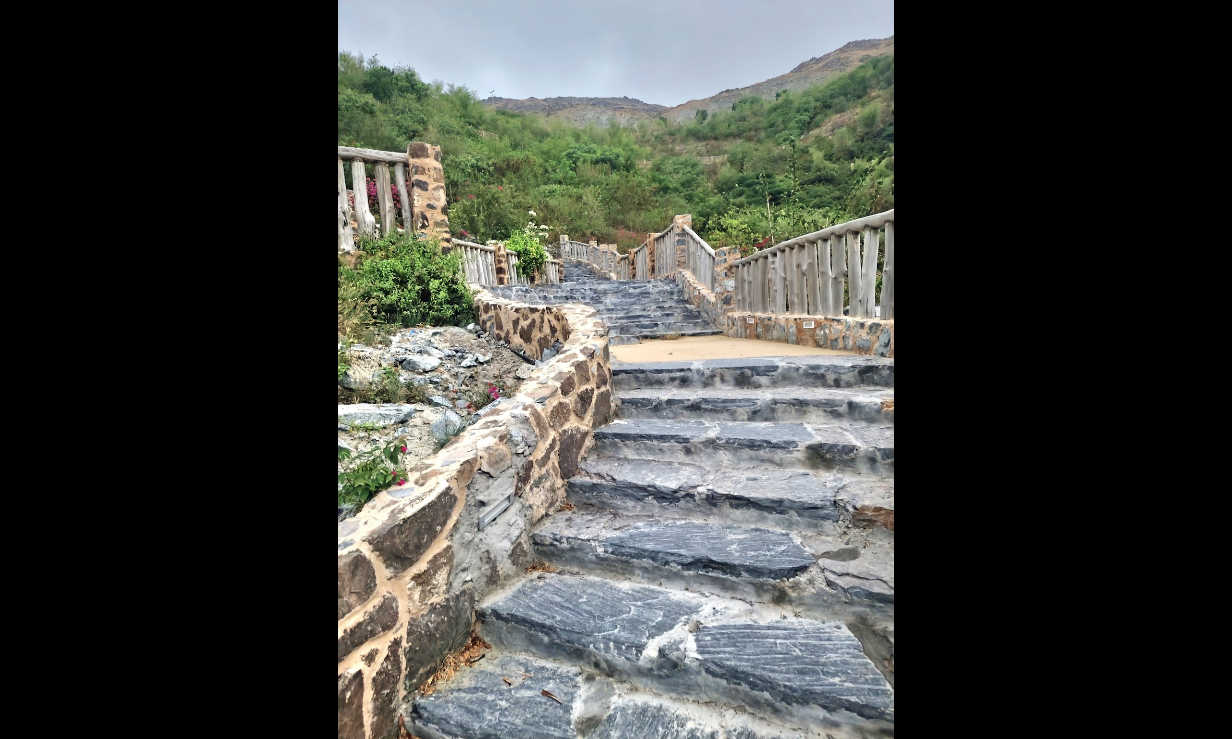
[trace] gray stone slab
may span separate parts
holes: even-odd
[[[687,443],[712,436],[716,430],[714,424],[705,421],[681,419],[675,420],[637,419],[626,421],[617,421],[594,431],[595,440],[608,439],[619,441],[645,441]]]
[[[415,410],[415,406],[408,404],[338,404],[339,429],[343,430],[351,424],[372,424],[381,427],[402,423],[412,418]]]
[[[675,628],[700,609],[699,601],[687,595],[647,586],[617,584],[601,579],[557,575],[525,581],[510,592],[482,606],[480,611],[485,620],[492,619],[519,626],[547,638],[551,643],[568,645],[600,654],[637,662],[651,640]]]
[[[577,735],[572,724],[572,711],[580,689],[581,670],[519,655],[504,654],[488,658],[472,667],[459,670],[451,680],[431,695],[417,698],[410,715],[414,726],[425,734],[432,734],[458,739],[510,739],[514,737],[532,737],[546,739],[576,739]],[[542,695],[543,689],[555,695],[561,703]]]
[[[864,654],[860,643],[843,624],[796,620],[787,620],[769,623],[731,623],[702,626],[695,635],[696,648],[704,670],[713,676],[772,696],[780,702],[796,705],[817,705],[830,710],[847,710],[866,718],[893,720],[893,689]]]
[[[743,470],[724,470],[714,475],[705,494],[706,503],[718,506],[747,507],[778,514],[793,513],[797,516],[821,520],[837,520],[838,511],[835,505],[836,491],[823,480],[809,471],[800,470],[757,468],[748,468]]]
[[[697,717],[659,703],[625,700],[620,700],[615,703],[599,725],[587,739],[721,739],[724,735],[721,727],[704,725]]]
[[[761,528],[736,526],[693,521],[640,521],[625,525],[613,522],[611,516],[575,514],[549,521],[534,534],[536,545],[551,547],[565,547],[588,554],[595,559],[616,558],[646,561],[696,572],[719,573],[730,576],[776,580],[793,578],[816,561],[789,533]]]

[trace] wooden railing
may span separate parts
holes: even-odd
[[[888,320],[894,318],[893,241],[894,209],[834,226],[782,242],[736,262],[736,309],[749,312],[786,313],[822,316],[841,316],[849,304],[851,317],[875,317],[877,304],[881,306],[880,318]],[[883,226],[885,247],[880,301],[875,294],[878,256]],[[844,285],[850,300],[844,299]]]
[[[636,249],[630,251],[626,256],[628,256],[631,264],[630,272],[631,276],[629,279],[649,279],[649,253],[647,243],[643,242],[643,244]]]
[[[685,237],[685,268],[703,285],[713,292],[714,288],[715,251],[687,225],[682,225],[682,230]]]
[[[338,146],[339,249],[345,251],[353,250],[352,220],[360,233],[376,234],[378,225],[375,217],[370,211],[368,201],[365,170],[365,163],[374,164],[381,235],[388,235],[397,228],[397,216],[394,205],[389,169],[390,164],[394,164],[396,183],[401,204],[402,218],[406,232],[412,229],[411,201],[408,195],[406,180],[407,154]],[[344,158],[350,161],[354,198],[354,206],[349,202],[344,173]]]
[[[495,265],[496,248],[471,242],[451,238],[452,245],[462,258],[462,268],[467,282],[488,286],[497,284]]]
[[[674,273],[677,268],[677,259],[673,227],[669,228],[658,234],[652,239],[647,240],[653,243],[651,247],[655,250],[655,277],[659,278],[666,277]]]

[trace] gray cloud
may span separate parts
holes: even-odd
[[[570,96],[627,97],[672,106],[757,82],[785,73],[808,58],[820,56],[854,40],[893,36],[893,0],[605,0],[598,2],[574,0],[339,0],[338,49],[373,57],[390,66],[405,64],[414,68],[422,78],[466,86],[485,98],[492,89],[497,96],[512,98]]]

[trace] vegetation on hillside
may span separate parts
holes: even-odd
[[[893,207],[894,56],[879,57],[803,92],[781,92],[773,102],[747,96],[729,110],[699,116],[687,125],[641,122],[636,126],[575,127],[534,116],[487,108],[467,87],[423,82],[412,68],[389,68],[375,59],[340,51],[338,67],[338,144],[402,152],[412,140],[441,145],[453,231],[465,230],[469,240],[507,239],[524,227],[526,211],[535,210],[541,222],[554,224],[549,243],[565,232],[573,239],[617,243],[622,252],[643,242],[647,233],[662,230],[675,214],[691,213],[695,229],[714,246],[737,245],[747,250]],[[455,320],[427,310],[428,320]],[[405,308],[394,307],[400,321],[408,320]]]

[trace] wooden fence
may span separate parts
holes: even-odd
[[[411,211],[411,200],[408,194],[406,176],[407,154],[338,146],[338,196],[339,200],[338,233],[340,251],[352,251],[354,242],[352,220],[360,233],[376,235],[377,231],[376,217],[371,213],[368,202],[365,168],[365,164],[370,163],[374,165],[381,235],[388,235],[397,228],[397,216],[394,206],[389,168],[390,163],[394,165],[394,175],[400,199],[403,222],[406,230],[410,230],[413,222]],[[350,204],[345,183],[344,159],[349,160],[351,169],[355,204]]]
[[[454,238],[450,240],[454,249],[460,253],[463,261],[462,269],[468,283],[486,286],[494,286],[499,284],[496,271],[496,263],[497,247],[483,245]],[[504,252],[508,263],[507,285],[524,285],[531,284],[525,276],[519,274],[516,269],[518,258],[514,252]],[[539,283],[559,283],[561,274],[561,261],[548,259],[540,276]]]
[[[880,319],[894,319],[894,252],[893,243],[894,209],[790,239],[735,262],[736,291],[735,306],[738,311],[834,316],[844,315],[844,308],[850,304],[850,316],[870,318],[875,316],[875,306],[881,305]],[[884,259],[880,297],[875,294],[878,257],[884,227]]]

